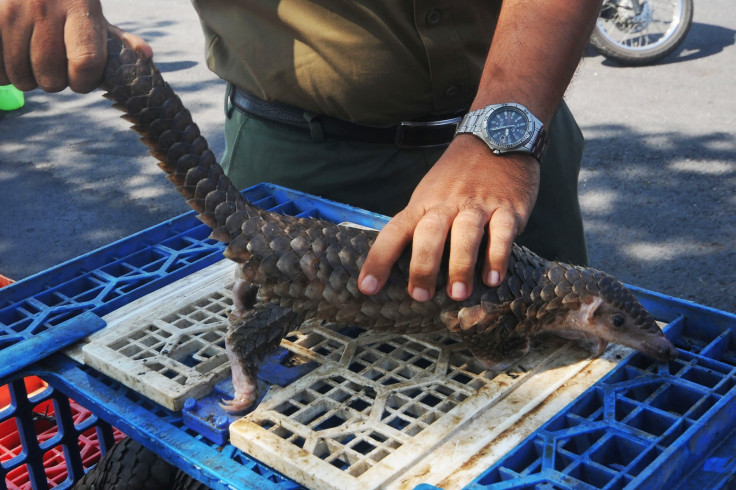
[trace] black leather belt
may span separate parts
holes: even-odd
[[[231,102],[233,106],[248,115],[282,124],[307,131],[311,131],[310,122],[318,122],[325,137],[372,143],[393,144],[401,148],[429,148],[447,146],[452,140],[464,113],[455,114],[443,119],[420,121],[405,121],[391,127],[377,127],[361,125],[324,115],[311,116],[305,111],[296,107],[284,104],[264,101],[237,88],[231,87]]]

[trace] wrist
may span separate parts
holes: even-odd
[[[498,155],[493,153],[487,144],[473,134],[466,133],[457,135],[438,164],[447,164],[456,166],[455,172],[484,173],[488,172],[497,174],[500,172],[511,175],[518,173],[526,175],[540,174],[540,164],[531,154],[514,152]]]

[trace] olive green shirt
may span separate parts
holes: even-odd
[[[206,41],[208,67],[220,77],[263,100],[283,102],[318,114],[324,114],[363,124],[387,125],[424,116],[446,114],[468,108],[476,92],[498,15],[501,0],[313,0],[191,0],[201,19]]]

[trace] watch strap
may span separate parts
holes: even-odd
[[[538,135],[538,136],[532,147],[530,152],[537,160],[541,165],[542,158],[548,146],[549,142],[549,137],[548,133],[546,129],[542,128]]]
[[[482,124],[485,114],[489,113],[499,106],[487,106],[487,107],[469,112],[462,119],[456,130],[456,134],[465,133],[472,133],[481,136],[482,132]]]

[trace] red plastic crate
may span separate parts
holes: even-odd
[[[24,378],[25,390],[29,397],[31,397],[45,390],[49,386],[46,382],[35,376],[32,376]],[[0,387],[0,413],[9,406],[11,401],[8,386],[4,385]],[[0,437],[6,433],[0,429]]]
[[[14,282],[14,281],[1,274],[0,275],[0,288],[1,288],[10,284]]]
[[[13,461],[16,457],[23,461],[23,446],[15,417],[11,416],[0,421],[0,462],[11,468],[5,476],[5,486],[11,490],[28,490],[32,487],[26,462],[19,464]],[[58,435],[59,427],[56,418],[53,399],[46,399],[33,407],[33,424],[37,439],[41,445]],[[43,455],[43,463],[47,486],[52,488],[67,482],[68,476],[66,458],[62,444],[58,444],[47,450]],[[101,458],[97,427],[93,425],[77,435],[77,448],[85,469],[90,468]],[[92,413],[71,399],[68,399],[74,426],[78,426],[91,417]],[[49,389],[44,381],[36,377],[29,377],[24,380],[29,399]],[[10,402],[8,385],[0,387],[0,414],[9,407]],[[113,427],[113,436],[116,443],[126,435]]]

